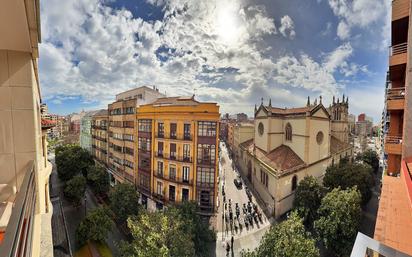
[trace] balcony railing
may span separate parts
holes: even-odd
[[[191,179],[185,179],[181,177],[173,176],[174,177],[167,176],[162,172],[158,172],[158,171],[154,173],[154,176],[159,179],[167,180],[168,181],[182,184],[191,185],[193,184],[193,180]]]
[[[403,43],[391,46],[389,50],[390,51],[389,54],[390,56],[406,53],[407,51],[407,42],[405,42]]]
[[[405,95],[405,88],[403,87],[401,88],[392,88],[387,90],[387,99],[390,100],[404,99]]]
[[[19,192],[17,194],[9,221],[5,232],[4,239],[0,246],[0,256],[8,257],[25,256],[31,256],[31,248],[33,239],[33,227],[36,205],[36,190],[34,169],[33,162],[25,176]]]
[[[170,134],[167,136],[164,134],[158,133],[154,136],[156,136],[156,138],[168,139],[177,140],[192,141],[192,135],[190,134]]]
[[[184,162],[191,163],[192,161],[192,157],[188,156],[180,156],[172,155],[162,152],[155,152],[155,157],[161,158],[163,159],[167,159],[180,162]]]
[[[385,137],[385,144],[402,144],[402,136],[391,136],[389,135]]]

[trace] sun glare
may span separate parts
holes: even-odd
[[[217,35],[218,35],[221,42],[227,45],[232,45],[237,44],[240,36],[240,25],[241,27],[239,16],[239,5],[234,1],[219,1],[216,10],[216,23],[215,27]]]

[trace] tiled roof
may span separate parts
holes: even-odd
[[[108,116],[108,111],[106,109],[102,109],[93,114],[93,116]]]
[[[167,106],[171,105],[178,106],[183,106],[198,105],[199,103],[198,101],[194,100],[194,96],[190,97],[165,97],[156,99],[153,103],[150,104],[154,105]]]
[[[339,140],[339,139],[333,136],[331,136],[330,146],[330,150],[331,154],[335,154],[340,152],[350,147],[350,144],[348,144]]]
[[[306,166],[305,162],[288,146],[284,145],[281,145],[273,150],[271,152],[267,153],[259,148],[254,146],[253,138],[241,144],[242,147],[248,150],[249,153],[253,155],[258,159],[271,167],[275,170],[277,175],[284,175],[290,172],[297,170]]]
[[[307,112],[312,110],[312,109],[317,106],[304,106],[306,107],[288,108],[283,108],[271,107],[272,114],[281,114],[285,115],[290,114],[303,114]],[[265,107],[268,109],[269,109],[269,107]]]
[[[41,119],[41,125],[43,129],[48,129],[55,126],[56,125],[56,121],[51,120],[47,119]]]

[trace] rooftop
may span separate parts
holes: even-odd
[[[331,154],[335,154],[340,152],[350,147],[351,147],[351,145],[347,143],[340,141],[339,139],[332,135],[331,138],[330,146],[330,150]]]
[[[200,103],[194,99],[194,95],[193,96],[189,96],[169,97],[164,97],[156,99],[153,103],[150,103],[154,106],[192,106],[197,105]]]

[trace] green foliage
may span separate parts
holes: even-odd
[[[370,149],[365,151],[364,152],[357,155],[356,158],[358,160],[362,161],[366,164],[370,165],[375,173],[377,173],[379,169],[379,159],[377,154],[376,152]]]
[[[337,188],[339,187],[343,189],[351,188],[356,185],[362,196],[362,204],[366,204],[372,196],[372,188],[374,185],[374,181],[371,168],[369,165],[360,163],[344,163],[346,164],[339,163],[341,164],[331,166],[327,168],[325,176],[323,180],[324,185],[330,189]]]
[[[76,230],[76,236],[77,242],[81,245],[83,245],[89,240],[103,243],[107,237],[109,232],[111,229],[113,223],[106,210],[102,208],[96,208],[87,214],[84,220],[82,220]]]
[[[109,194],[110,206],[111,209],[121,223],[126,222],[127,218],[132,215],[137,215],[139,207],[138,202],[139,196],[133,185],[124,183],[122,184],[117,184]]]
[[[56,155],[56,161],[57,171],[59,178],[65,181],[69,180],[74,176],[80,173],[86,176],[88,167],[94,164],[93,158],[92,157],[87,150],[82,149],[80,146],[76,145],[69,144],[69,145],[58,146],[55,151]]]
[[[110,187],[109,177],[108,174],[104,168],[98,165],[93,165],[95,166],[90,166],[87,173],[87,179],[94,192],[97,194],[104,194],[108,192]]]
[[[312,176],[307,176],[300,182],[295,192],[295,197],[293,205],[300,217],[302,217],[306,227],[311,228],[313,222],[318,218],[317,211],[320,206],[322,199],[326,193],[326,188],[321,184],[317,181],[317,179]]]
[[[242,252],[242,257],[316,257],[320,256],[319,251],[316,247],[316,242],[312,237],[309,232],[306,232],[303,223],[303,221],[296,212],[292,212],[288,219],[278,224],[274,224],[266,233],[263,237],[259,246],[253,251]]]
[[[86,187],[86,179],[81,175],[76,175],[66,183],[64,190],[64,195],[75,205],[79,205],[81,200],[84,198]]]
[[[211,256],[210,250],[212,245],[216,240],[216,235],[215,231],[211,230],[207,221],[202,220],[198,213],[198,205],[194,202],[184,202],[176,207],[180,217],[183,223],[184,229],[187,233],[191,235],[195,250],[197,256]]]
[[[170,257],[175,256],[184,257],[195,256],[194,242],[191,239],[191,234],[186,231],[184,221],[179,217],[179,213],[176,208],[170,208],[162,212],[157,212],[149,213],[145,210],[141,211],[138,216],[132,217],[127,220],[128,226],[131,232],[133,239],[131,243],[123,242],[121,243],[120,248],[121,256],[128,257],[150,257],[155,256]]]
[[[358,230],[360,225],[361,213],[360,203],[361,201],[361,195],[355,187],[344,190],[337,188],[334,189],[325,196],[318,211],[320,218],[314,222],[314,227],[316,231],[326,248],[338,256],[349,256],[351,250]]]

